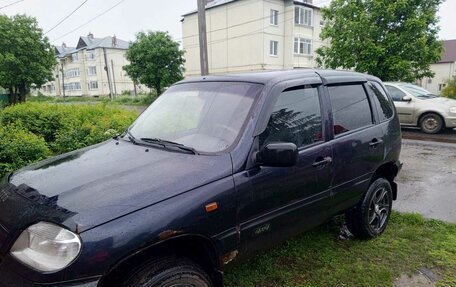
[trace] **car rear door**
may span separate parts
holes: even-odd
[[[327,86],[331,108],[332,135],[333,139],[332,142],[334,161],[333,177],[331,186],[332,202],[331,213],[335,214],[353,206],[358,202],[367,189],[372,175],[383,158],[383,131],[381,127],[376,124],[376,111],[371,99],[367,91],[366,81],[357,81],[359,82],[328,84]]]
[[[237,192],[239,196],[238,210],[241,250],[246,253],[262,248],[321,223],[326,219],[329,200],[330,171],[332,164],[332,149],[327,136],[328,132],[327,117],[323,100],[320,96],[322,89],[321,85],[287,83],[276,89],[277,93],[272,109],[269,113],[267,127],[255,140],[260,149],[268,143],[277,142],[288,142],[295,143],[299,149],[298,163],[292,167],[278,167],[256,166],[234,175]]]

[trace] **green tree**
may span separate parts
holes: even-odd
[[[154,88],[159,96],[164,88],[182,79],[183,77],[184,52],[179,47],[179,43],[173,41],[168,33],[164,32],[149,32],[147,33],[141,32],[136,35],[136,39],[131,45],[126,54],[127,59],[131,62],[129,65],[124,66],[124,69],[131,78],[136,82],[144,84],[150,88]]]
[[[456,76],[452,76],[454,77],[450,79],[446,82],[446,84],[445,88],[441,91],[441,95],[449,98],[456,99]]]
[[[39,26],[35,18],[24,15],[18,15],[11,17],[0,15],[0,85],[7,89],[10,94],[10,103],[24,102],[27,94],[33,84],[38,87],[53,78],[52,70],[56,64],[55,53],[48,40],[48,38],[43,36],[42,30]]]
[[[333,0],[328,8],[322,8],[322,13],[326,24],[321,33],[322,40],[328,40],[331,45],[317,49],[318,56],[317,61],[320,65],[331,68],[355,69],[355,71],[373,74],[385,81],[393,81],[398,80],[411,82],[424,77],[432,77],[434,73],[430,69],[430,64],[440,61],[443,49],[437,35],[439,30],[437,12],[442,0]]]

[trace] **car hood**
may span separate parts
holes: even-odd
[[[25,168],[17,172],[10,177],[9,189],[22,198],[34,205],[46,205],[46,215],[50,220],[81,232],[142,208],[152,205],[232,174],[232,166],[230,154],[216,155],[196,155],[172,151],[159,148],[139,146],[123,140],[113,140],[98,145],[53,158]],[[36,220],[37,216],[24,211],[20,216],[31,216],[30,221]],[[23,218],[19,222],[28,221]]]

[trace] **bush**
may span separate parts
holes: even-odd
[[[442,96],[448,97],[449,98],[456,99],[456,76],[453,77],[453,78],[447,81],[446,86],[441,92]]]
[[[44,139],[22,128],[12,125],[4,127],[0,125],[0,177],[6,174],[6,173],[17,169],[33,162],[44,159],[50,155],[51,153]]]
[[[1,136],[1,144],[7,146],[14,151],[16,145],[20,147],[22,142],[26,147],[30,142],[36,145],[39,141],[38,147],[40,148],[44,145],[48,151],[45,155],[58,154],[81,148],[101,142],[115,135],[123,132],[134,120],[137,116],[136,113],[117,108],[107,107],[104,105],[66,105],[43,103],[28,103],[8,107],[0,111],[0,124],[3,134],[8,136]],[[38,152],[36,157],[25,157],[23,161],[20,156],[16,162],[13,157],[0,157],[0,165],[7,166],[8,170],[14,169],[39,159],[43,158],[43,153]],[[7,134],[18,132],[23,139],[15,138],[14,135]]]

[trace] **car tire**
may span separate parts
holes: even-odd
[[[188,259],[184,258],[162,258],[150,262],[141,268],[132,272],[128,279],[126,279],[122,285],[124,287],[159,287],[182,286],[205,287],[212,287],[213,285],[209,277],[199,265]]]
[[[444,126],[443,119],[437,114],[433,113],[429,113],[421,117],[419,124],[421,129],[424,133],[431,134],[436,134],[440,132],[443,128]]]
[[[373,238],[383,233],[388,223],[392,208],[392,189],[389,181],[384,178],[379,178],[371,183],[361,202],[354,208],[346,212],[346,222],[348,230],[357,237],[363,239],[368,239]]]

